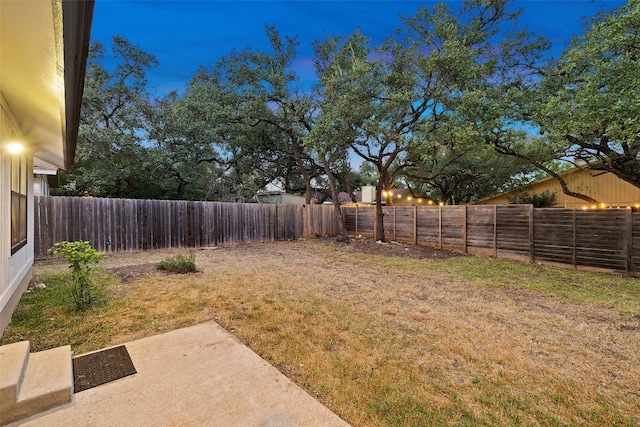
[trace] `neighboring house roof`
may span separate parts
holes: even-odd
[[[50,163],[45,161],[38,158],[34,158],[33,167],[33,171],[34,175],[57,175],[58,171],[58,167]]]
[[[640,189],[608,172],[595,171],[580,167],[576,167],[560,174],[567,183],[571,190],[588,196],[607,206],[632,206],[640,203]],[[548,190],[558,196],[554,207],[587,207],[587,201],[565,195],[558,181],[550,176],[539,180],[525,187],[521,190],[501,193],[491,197],[480,200],[470,204],[508,204],[510,198],[519,193],[526,192],[538,194]]]

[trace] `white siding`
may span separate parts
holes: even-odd
[[[10,140],[12,134],[22,137],[9,108],[1,94],[0,95],[0,153],[0,313],[4,311],[11,298],[24,278],[30,272],[34,257],[33,243],[34,235],[33,221],[34,217],[33,202],[33,178],[31,173],[27,173],[27,244],[11,256],[11,220],[10,216],[11,210],[11,158],[4,148],[4,144]],[[33,162],[31,155],[27,153],[27,170],[31,170]]]

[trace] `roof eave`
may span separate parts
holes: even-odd
[[[66,127],[64,134],[64,164],[66,170],[73,164],[75,155],[79,127],[87,60],[89,51],[89,45],[95,0],[63,0],[63,20],[64,54],[65,107]]]

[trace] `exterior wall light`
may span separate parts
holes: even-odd
[[[6,144],[6,148],[9,153],[14,155],[21,154],[24,150],[24,146],[22,143],[16,142],[11,142]]]

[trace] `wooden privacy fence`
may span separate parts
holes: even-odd
[[[55,242],[80,240],[89,241],[97,250],[107,252],[190,247],[203,247],[227,244],[290,240],[318,235],[337,235],[338,230],[333,206],[311,205],[240,204],[234,203],[159,200],[144,200],[40,196],[34,198],[35,212],[34,246],[36,260],[47,257],[47,251]]]
[[[568,265],[574,268],[614,271],[635,275],[640,275],[640,214],[627,209],[584,210],[551,208],[546,209],[534,208],[530,205],[492,205],[486,206],[383,207],[385,239],[485,256],[514,259],[528,262]],[[344,209],[346,225],[349,232],[357,235],[374,236],[375,207],[349,207]]]
[[[45,258],[49,248],[59,241],[87,240],[98,250],[108,252],[172,248],[203,247],[227,244],[262,242],[339,234],[333,206],[305,205],[239,204],[233,203],[59,197],[35,197],[34,242],[36,259]],[[640,276],[640,214],[627,209],[578,210],[574,209],[535,209],[530,205],[494,205],[488,206],[384,207],[385,239],[479,255],[571,266],[575,268],[614,271]],[[374,236],[375,207],[343,207],[348,232],[352,234]]]

